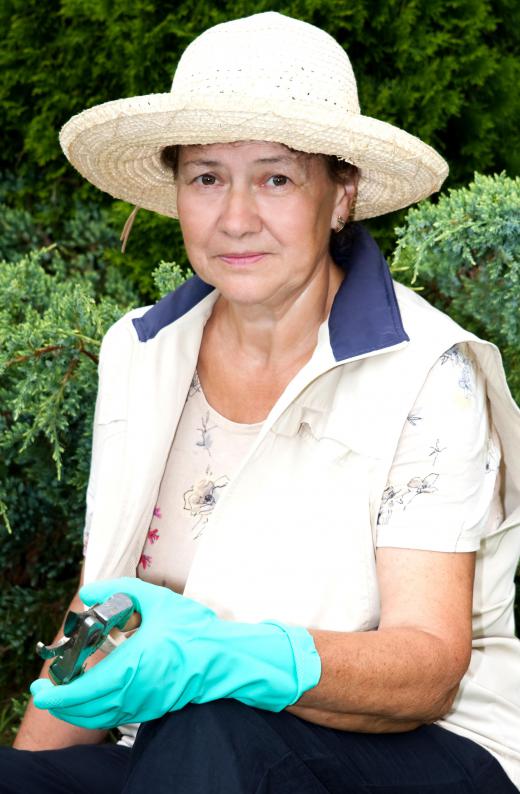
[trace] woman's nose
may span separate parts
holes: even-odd
[[[250,190],[246,187],[241,187],[235,186],[230,188],[226,195],[223,206],[220,220],[221,224],[221,230],[227,234],[234,237],[239,237],[245,234],[257,232],[261,230],[261,221],[255,199]]]

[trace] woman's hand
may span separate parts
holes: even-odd
[[[193,702],[198,703],[229,697],[269,710],[278,711],[299,699],[303,693],[318,682],[321,671],[320,661],[311,636],[305,629],[284,626],[275,622],[248,624],[221,620],[208,608],[169,590],[131,578],[93,583],[82,588],[79,595],[87,606],[102,601],[116,592],[124,592],[130,596],[141,615],[141,625],[134,635],[115,649],[106,659],[71,683],[55,687],[47,680],[38,679],[30,686],[36,706],[67,722],[86,728],[108,728],[124,723],[148,721]]]

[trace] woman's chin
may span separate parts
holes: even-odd
[[[283,284],[279,283],[275,284],[261,275],[250,274],[233,274],[211,278],[203,279],[216,288],[223,298],[234,304],[247,306],[267,304],[270,303],[274,296],[283,288]]]
[[[243,288],[241,289],[225,289],[219,289],[220,293],[225,300],[234,305],[246,307],[255,306],[266,306],[270,304],[273,296],[271,291],[266,290],[250,289]]]

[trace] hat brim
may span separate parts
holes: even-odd
[[[60,142],[67,159],[92,184],[116,198],[170,217],[177,217],[176,187],[170,170],[161,163],[160,152],[165,145],[223,143],[245,140],[273,141],[305,152],[335,155],[357,166],[361,171],[355,210],[355,220],[378,216],[410,205],[438,190],[448,173],[447,163],[435,150],[416,137],[388,123],[366,116],[332,110],[318,119],[304,115],[300,106],[282,108],[284,114],[257,106],[237,109],[221,106],[195,108],[192,97],[188,108],[171,93],[141,96],[104,103],[73,116],[60,131]]]

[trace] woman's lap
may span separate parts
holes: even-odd
[[[436,726],[426,726],[405,734],[359,734],[334,730],[303,721],[287,712],[276,714],[247,707],[232,699],[201,705],[194,705],[142,726],[133,751],[112,745],[75,747],[67,750],[30,753],[0,747],[0,793],[7,794],[38,792],[53,794],[144,794],[151,790],[156,794],[345,794],[375,792],[379,794],[489,794],[513,794],[517,791],[491,755],[474,743]]]
[[[248,707],[228,699],[203,706],[194,705],[142,727],[137,738],[130,775],[123,794],[140,794],[150,776],[150,767],[159,770],[154,786],[157,793],[188,792],[192,794],[315,794],[355,794],[376,791],[380,794],[414,793],[419,792],[450,794],[513,794],[516,790],[494,758],[477,744],[436,726],[424,726],[415,731],[401,734],[360,734],[334,730],[303,721],[287,712],[276,714]]]

